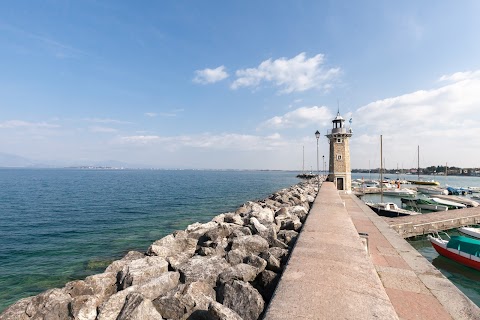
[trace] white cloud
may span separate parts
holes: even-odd
[[[146,116],[149,117],[156,117],[157,115],[157,113],[149,112],[143,114]]]
[[[354,122],[354,134],[352,148],[357,150],[359,158],[373,156],[366,150],[378,150],[378,137],[381,133],[384,137],[384,143],[390,151],[390,167],[394,167],[396,161],[408,163],[408,167],[416,167],[416,158],[413,164],[411,159],[415,157],[416,148],[419,144],[422,150],[423,165],[436,165],[454,161],[457,166],[467,165],[476,166],[476,159],[464,157],[480,147],[480,142],[477,138],[480,134],[480,117],[478,113],[480,102],[480,71],[470,71],[443,76],[440,80],[449,82],[438,88],[418,91],[373,102],[361,107],[353,114]],[[357,131],[362,140],[354,137]],[[368,141],[375,141],[368,149]]]
[[[324,106],[314,106],[312,107],[302,107],[286,113],[281,116],[276,116],[267,120],[260,125],[259,128],[273,128],[277,129],[286,128],[304,128],[313,124],[320,126],[325,124],[333,118],[333,117],[328,108]]]
[[[141,144],[146,144],[157,141],[159,141],[162,139],[158,136],[154,135],[139,135],[135,136],[129,136],[121,137],[120,141],[124,143]]]
[[[107,127],[98,126],[94,126],[89,128],[91,132],[98,133],[113,133],[118,131],[118,130],[113,128]]]
[[[95,123],[104,123],[123,124],[132,124],[132,122],[125,121],[113,119],[105,118],[106,119],[96,118],[88,118],[83,120]]]
[[[135,136],[126,136],[121,138],[120,142],[124,144],[143,145],[162,147],[169,150],[177,150],[181,148],[198,148],[216,150],[241,150],[245,151],[262,150],[271,150],[289,143],[282,139],[281,135],[277,133],[267,136],[245,135],[246,134],[225,133],[216,135],[207,133],[193,136],[187,135],[164,137],[155,135],[145,136],[141,135]]]
[[[324,54],[318,54],[311,58],[307,58],[304,51],[293,58],[289,59],[283,57],[275,60],[269,59],[264,61],[256,68],[249,68],[236,71],[237,79],[232,83],[231,88],[236,89],[243,87],[257,87],[264,83],[270,83],[280,88],[282,93],[300,92],[312,89],[321,89],[327,91],[332,87],[332,83],[340,74],[340,68],[323,69],[324,59]]]
[[[456,73],[449,75],[444,75],[439,78],[439,82],[446,81],[456,82],[460,81],[475,78],[479,78],[480,76],[480,69],[476,71],[456,72]]]
[[[229,76],[227,72],[226,73],[225,68],[223,65],[214,69],[210,69],[208,68],[201,70],[196,70],[195,73],[196,75],[193,80],[194,82],[202,84],[209,84],[217,82],[225,79]]]
[[[0,124],[0,128],[56,128],[60,127],[59,125],[51,124],[44,122],[36,122],[38,123],[24,121],[20,120],[8,120],[10,121],[1,122]]]

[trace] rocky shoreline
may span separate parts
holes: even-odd
[[[109,265],[103,273],[67,283],[64,287],[48,290],[38,295],[22,299],[9,307],[0,315],[0,320],[56,319],[97,320],[184,319],[242,319],[251,320],[260,318],[272,296],[288,257],[318,191],[316,180],[308,180],[273,194],[264,200],[245,203],[234,212],[220,214],[207,223],[194,223],[184,230],[175,232],[153,243],[145,253],[133,251]]]

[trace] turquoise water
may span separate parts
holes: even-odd
[[[466,267],[447,258],[441,256],[435,251],[426,237],[417,237],[419,238],[409,240],[409,243],[417,250],[438,269],[467,296],[476,304],[480,307],[480,272],[471,268]],[[443,177],[434,177],[442,186],[448,185],[456,187],[480,187],[480,177],[471,177],[453,176]],[[361,200],[373,202],[381,202],[381,197],[377,194],[365,195]],[[394,202],[401,208],[401,202],[400,197],[392,197],[384,196],[383,202]],[[368,175],[354,174],[351,178],[368,178]],[[402,179],[406,178],[409,180],[416,180],[417,176],[403,176]],[[450,230],[446,232],[450,235],[458,235],[457,230]],[[431,180],[433,176],[420,176],[426,180]],[[386,175],[393,179],[398,177],[395,175]],[[372,174],[372,179],[378,179],[378,175],[374,176]]]
[[[130,250],[145,251],[152,242],[176,230],[181,230],[191,223],[208,221],[217,214],[234,210],[246,201],[261,199],[278,190],[298,183],[296,172],[268,171],[122,170],[40,169],[0,169],[0,312],[10,304],[21,298],[39,293],[50,288],[63,286],[66,282],[100,272],[112,261],[121,257]]]

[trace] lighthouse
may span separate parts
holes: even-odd
[[[351,166],[350,162],[349,139],[352,135],[352,128],[347,129],[345,126],[345,120],[338,111],[337,116],[332,120],[333,128],[327,131],[326,137],[329,139],[330,148],[328,181],[334,182],[338,190],[342,190],[351,191]]]

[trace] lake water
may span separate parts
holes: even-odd
[[[415,239],[409,239],[409,243],[417,250],[438,269],[464,293],[475,303],[480,307],[480,271],[469,268],[455,262],[447,258],[441,256],[435,251],[426,237],[419,237]],[[441,186],[449,185],[455,187],[480,187],[480,177],[454,176],[436,176],[435,180],[439,182]],[[373,202],[381,202],[381,196],[377,194],[363,196],[361,200]],[[383,196],[383,202],[394,202],[401,208],[401,202],[400,197],[395,197]],[[370,179],[368,174],[353,174],[351,179],[362,179],[360,178]],[[412,180],[417,180],[417,176],[405,175],[400,177],[401,179]],[[455,230],[450,230],[446,232],[450,235],[458,235],[459,233]],[[426,180],[432,180],[432,176],[421,176],[420,178]],[[379,179],[380,176],[372,174],[371,179]],[[392,179],[396,179],[397,175],[385,175]]]
[[[63,286],[66,282],[100,272],[112,261],[121,257],[130,250],[145,252],[151,243],[176,230],[183,230],[188,225],[195,222],[206,222],[218,214],[235,210],[246,201],[264,198],[276,191],[298,183],[295,172],[268,171],[123,170],[41,169],[0,169],[0,312],[18,299],[39,293],[50,288]]]

